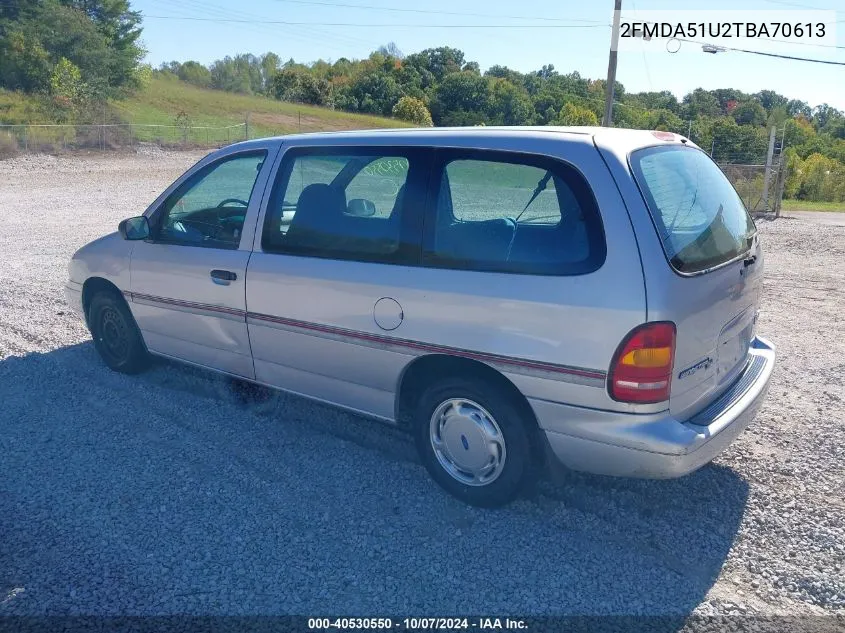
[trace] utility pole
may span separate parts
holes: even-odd
[[[602,125],[606,127],[612,127],[612,117],[614,94],[615,81],[617,65],[618,47],[620,24],[621,0],[614,0],[614,10],[611,47],[609,55],[608,70],[606,88],[606,98],[604,119]]]

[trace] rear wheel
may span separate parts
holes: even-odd
[[[532,458],[532,436],[536,427],[509,397],[485,382],[469,378],[451,378],[433,385],[424,392],[416,408],[414,430],[417,447],[422,461],[433,478],[442,488],[468,504],[485,507],[502,506],[514,500],[533,479],[535,470]]]
[[[100,292],[92,298],[88,313],[88,321],[96,349],[105,363],[114,371],[130,374],[138,373],[147,367],[149,359],[141,334],[128,308],[123,300],[110,292]]]

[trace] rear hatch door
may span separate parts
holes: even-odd
[[[738,377],[748,360],[749,348],[753,339],[762,283],[762,254],[755,226],[736,191],[717,165],[700,149],[676,144],[641,149],[631,153],[630,164],[658,237],[664,261],[646,267],[658,272],[647,276],[647,291],[649,299],[649,319],[653,321],[652,304],[659,307],[659,318],[674,321],[677,327],[676,348],[669,411],[680,420],[692,416],[719,396]]]

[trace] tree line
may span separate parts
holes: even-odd
[[[0,88],[41,95],[48,115],[59,121],[76,119],[81,113],[110,98],[120,98],[141,87],[151,68],[140,65],[145,52],[139,42],[141,31],[141,15],[130,8],[128,0],[18,0],[0,3]]]
[[[484,70],[459,49],[443,46],[404,55],[394,43],[379,48],[365,59],[305,62],[283,61],[276,53],[231,55],[207,65],[195,61],[169,62],[154,70],[142,63],[141,17],[126,0],[24,0],[0,3],[0,88],[39,95],[48,117],[58,122],[86,122],[110,99],[119,99],[142,87],[154,71],[201,87],[269,97],[354,112],[392,116],[424,126],[499,125],[598,125],[604,107],[605,81],[582,77],[578,72],[560,73],[551,63],[531,72],[521,72],[498,64]],[[695,90],[679,99],[669,91],[629,92],[620,82],[615,85],[614,126],[666,130],[688,136],[721,162],[760,163],[766,155],[769,127],[777,126],[792,170],[786,193],[809,199],[845,200],[845,113],[825,104],[816,106],[766,90],[751,94],[735,89]]]
[[[206,67],[196,61],[164,63],[156,72],[173,75],[196,86],[260,94],[286,101],[328,107],[354,112],[393,116],[421,125],[453,126],[472,125],[598,125],[604,109],[605,81],[582,77],[578,72],[560,73],[550,64],[532,72],[523,73],[498,64],[484,71],[460,50],[443,46],[405,55],[392,43],[375,51],[367,59],[301,63],[291,59],[283,63],[275,53],[226,57]],[[791,173],[785,188],[788,196],[816,200],[845,200],[845,113],[825,103],[814,107],[802,100],[790,99],[770,89],[751,94],[737,89],[696,89],[679,99],[669,91],[627,92],[621,83],[615,84],[614,125],[621,127],[664,130],[686,135],[721,162],[760,164],[766,157],[771,126],[777,127],[778,148],[782,144]]]

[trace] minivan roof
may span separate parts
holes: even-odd
[[[659,138],[655,136],[655,131],[593,126],[474,126],[468,127],[387,128],[309,133],[278,136],[276,139],[283,141],[294,138],[298,141],[324,139],[328,138],[350,140],[364,140],[376,138],[393,137],[396,141],[413,139],[416,143],[427,137],[436,136],[442,141],[443,137],[458,136],[464,137],[477,135],[481,137],[512,136],[532,136],[552,134],[563,136],[592,137],[601,137],[602,143],[612,145],[617,142],[627,146],[637,145],[641,146],[657,144],[659,142],[690,142],[677,133],[671,138]],[[665,135],[672,133],[660,132]]]
[[[396,128],[355,130],[293,134],[238,142],[227,147],[245,150],[266,148],[268,142],[284,145],[303,145],[326,146],[339,145],[388,146],[392,145],[425,146],[449,146],[470,148],[513,149],[518,146],[521,152],[526,150],[524,141],[535,142],[537,151],[550,151],[548,145],[558,140],[566,143],[587,144],[616,155],[623,159],[632,152],[646,147],[666,145],[699,147],[688,139],[680,135],[668,132],[592,126],[477,126],[471,127]]]

